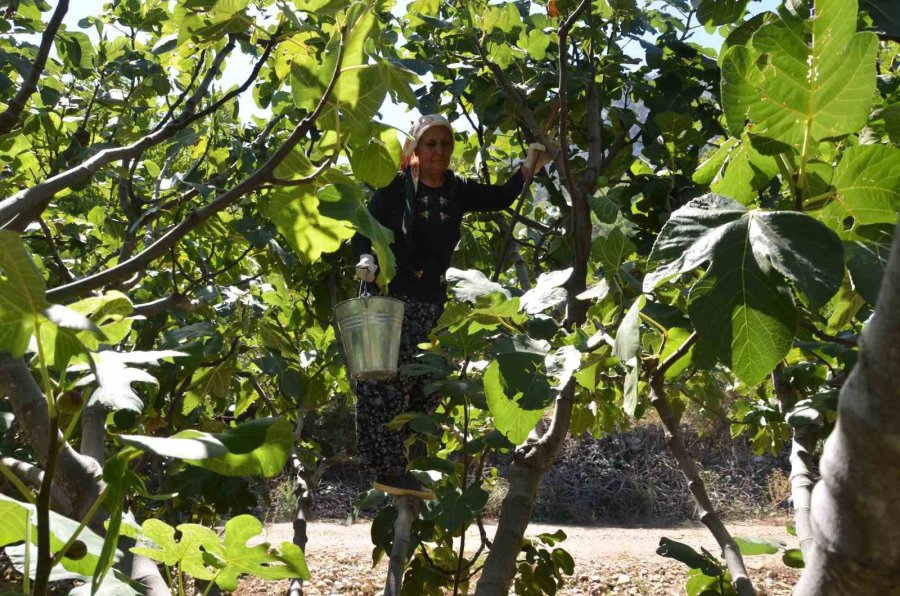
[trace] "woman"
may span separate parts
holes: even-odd
[[[420,117],[413,127],[406,145],[400,171],[392,182],[375,193],[368,206],[370,213],[395,234],[391,248],[396,260],[397,273],[388,286],[388,294],[405,302],[399,361],[399,366],[411,363],[417,352],[417,345],[425,341],[441,315],[446,297],[445,273],[451,263],[452,254],[459,239],[463,213],[474,211],[498,211],[511,205],[536,170],[551,160],[540,145],[531,145],[527,159],[519,170],[502,185],[487,185],[457,177],[449,168],[454,142],[450,122],[439,114]],[[434,379],[427,376],[409,377],[399,373],[395,378],[385,381],[360,381],[356,383],[358,451],[364,465],[377,475],[373,488],[395,495],[432,499],[436,496],[407,471],[408,457],[403,443],[410,430],[390,430],[384,426],[402,412],[431,413],[440,401],[441,394],[426,395],[422,389]],[[368,238],[358,233],[351,242],[357,259],[356,272],[361,282],[374,282],[378,268]]]

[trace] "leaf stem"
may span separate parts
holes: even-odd
[[[36,504],[36,499],[31,489],[26,486],[1,460],[0,462],[0,471],[6,478],[21,494],[25,500],[31,504]]]
[[[41,323],[35,328],[35,338],[37,343],[41,374],[45,388],[45,396],[48,402],[49,428],[47,459],[36,506],[38,522],[38,557],[34,588],[34,595],[42,595],[48,593],[50,572],[53,566],[53,560],[50,555],[50,523],[49,518],[53,479],[60,445],[59,426],[59,419],[56,407],[52,384],[46,364],[46,358],[41,339]]]
[[[51,561],[51,567],[59,564],[64,556],[83,530],[99,509],[108,491],[108,488],[99,494],[92,504],[90,509],[81,521],[79,525],[61,549],[56,553]]]
[[[789,164],[785,155],[783,153],[778,155],[775,160],[782,177],[787,185],[791,194],[795,208],[795,210],[802,211],[802,202],[794,182],[794,177]]]

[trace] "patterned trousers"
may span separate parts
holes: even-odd
[[[384,426],[403,412],[432,413],[442,398],[439,393],[425,394],[423,388],[434,380],[430,375],[411,377],[399,373],[394,378],[384,381],[359,381],[355,383],[357,447],[362,463],[369,471],[377,475],[396,476],[406,473],[408,462],[405,441],[413,432],[405,426],[398,430],[390,430]],[[417,345],[428,340],[428,335],[437,322],[443,310],[443,305],[417,301],[403,296],[394,296],[405,303],[398,366],[410,364],[419,352]]]

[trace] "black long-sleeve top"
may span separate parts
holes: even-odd
[[[396,260],[397,273],[389,285],[389,294],[396,296],[404,296],[425,302],[443,304],[446,298],[445,274],[451,263],[452,254],[460,238],[462,217],[466,212],[485,212],[498,211],[510,206],[523,189],[524,179],[519,170],[502,185],[489,185],[458,177],[448,170],[444,186],[437,188],[429,187],[420,180],[411,211],[406,211],[406,173],[400,172],[389,185],[376,191],[368,205],[369,212],[383,225],[393,231],[394,239],[391,248]],[[357,260],[362,254],[373,254],[371,240],[358,232],[350,242]]]

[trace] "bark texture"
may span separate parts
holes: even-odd
[[[400,596],[403,576],[410,552],[410,536],[412,524],[417,517],[421,508],[422,501],[415,497],[394,497],[394,503],[398,511],[398,516],[394,526],[394,534],[392,547],[390,555],[386,583],[383,596]]]
[[[557,400],[555,412],[550,426],[540,439],[533,443],[527,443],[518,448],[508,474],[509,490],[503,501],[495,537],[476,588],[476,596],[506,595],[515,575],[516,561],[521,550],[526,530],[531,518],[539,486],[546,471],[558,453],[567,433],[575,393],[574,382],[570,381]]]
[[[50,427],[50,418],[47,402],[23,359],[15,358],[5,353],[0,353],[0,389],[8,396],[28,442],[41,462],[47,461]],[[79,454],[68,444],[64,442],[59,454],[53,481],[69,499],[72,505],[72,512],[77,519],[87,514],[92,505],[103,489],[102,470],[96,460]]]
[[[882,285],[874,317],[869,320],[861,337],[859,359],[840,393],[838,422],[825,445],[820,467],[822,478],[813,491],[811,516],[813,540],[809,550],[807,565],[796,592],[799,596],[852,594],[856,596],[895,594],[900,581],[900,526],[896,522],[900,509],[900,400],[895,377],[900,368],[900,226],[895,230],[892,252]]]

